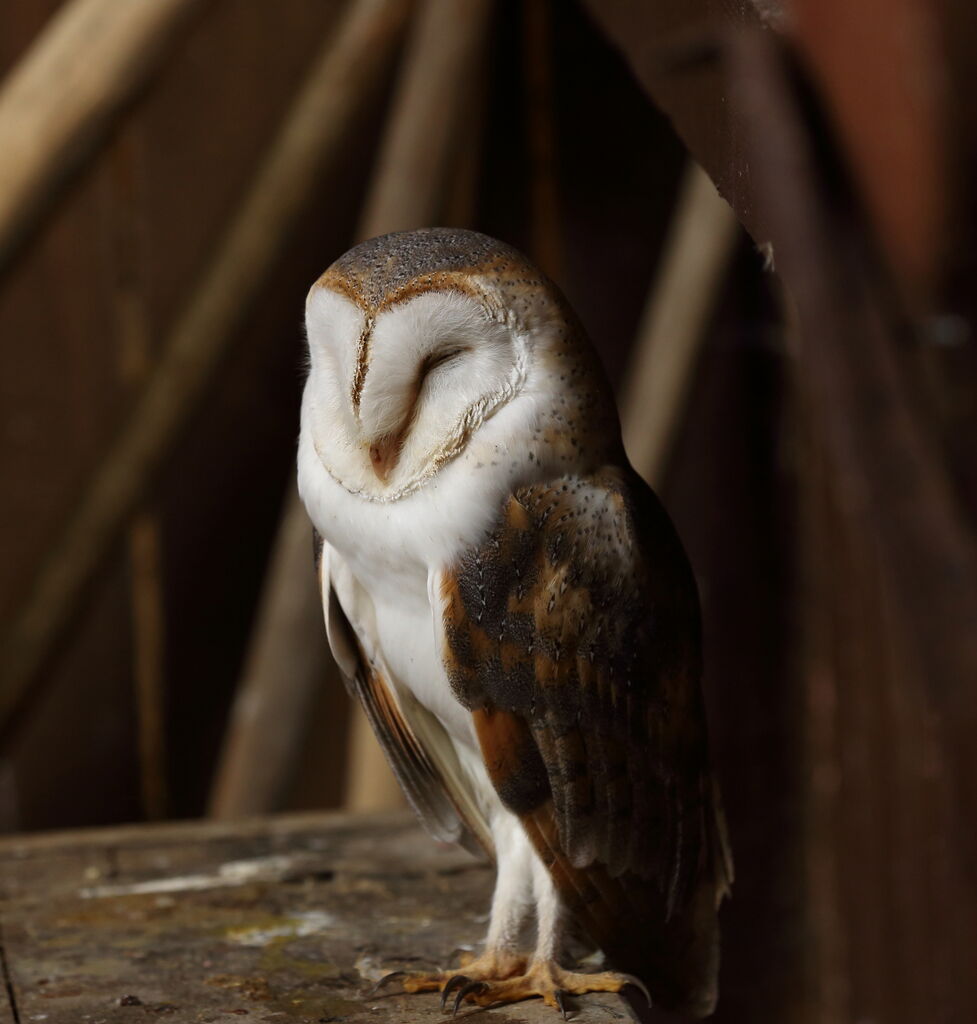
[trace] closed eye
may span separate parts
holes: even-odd
[[[424,378],[434,370],[455,359],[469,349],[463,345],[437,354],[428,355],[422,363],[419,376],[419,380],[423,381]]]
[[[400,437],[404,437],[409,431],[417,413],[418,401],[427,378],[434,370],[450,362],[469,350],[469,346],[459,346],[440,353],[428,355],[422,362],[412,387],[408,411],[399,432]]]

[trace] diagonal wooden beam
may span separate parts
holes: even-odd
[[[317,666],[308,655],[322,635],[320,597],[304,584],[311,576],[311,529],[293,485],[286,499],[245,670],[239,684],[210,801],[210,815],[221,819],[276,810],[305,726],[304,710],[328,673],[328,660]],[[475,105],[492,0],[424,0],[413,20],[374,172],[356,234],[359,239],[429,225],[445,215],[459,138],[478,129]],[[349,810],[366,811],[402,805],[403,797],[360,707],[354,707],[350,722],[344,804]],[[307,635],[304,653],[296,655],[292,638]],[[310,620],[318,623],[315,638],[307,633]]]
[[[652,487],[661,488],[681,425],[699,354],[718,295],[731,262],[740,233],[736,217],[701,167],[690,161],[683,177],[670,230],[639,326],[621,398],[623,441],[632,465]]]
[[[728,37],[740,31],[778,32],[785,21],[787,0],[744,0],[734,3],[723,0],[657,0],[653,3],[636,3],[631,0],[584,0],[584,5],[597,25],[623,54],[643,88],[670,120],[692,157],[700,164],[758,244],[769,238],[763,210],[757,202],[753,168],[745,157],[743,116],[729,103],[728,78],[721,59]]]
[[[493,0],[424,0],[413,27],[385,139],[357,233],[361,240],[394,230],[410,229],[433,224],[442,216],[453,142],[463,127],[463,116],[476,91],[474,78],[482,69],[481,53]],[[350,811],[371,811],[401,806],[404,798],[360,707],[353,709],[343,806]]]
[[[907,356],[912,329],[871,244],[864,210],[844,173],[823,113],[784,48],[751,33],[735,38],[728,54],[735,101],[749,123],[748,150],[770,229],[778,269],[796,310],[798,383],[828,467],[834,499],[844,523],[876,559],[886,627],[900,663],[892,674],[904,695],[925,711],[902,736],[894,731],[890,739],[923,778],[933,771],[923,760],[924,745],[910,746],[930,728],[937,738],[941,761],[939,787],[955,817],[954,841],[971,870],[977,848],[973,826],[977,808],[977,705],[973,699],[977,670],[977,543],[955,492],[933,426],[926,415]],[[974,921],[970,894],[960,893],[959,913]],[[850,677],[839,684],[862,686],[868,681]]]
[[[55,13],[25,55],[3,81],[0,96],[0,272],[8,265],[13,255],[37,227],[67,181],[78,171],[106,138],[119,114],[152,80],[195,15],[200,14],[212,0],[142,0],[120,3],[115,0],[69,0]]]
[[[74,614],[86,588],[214,376],[252,299],[279,255],[308,198],[320,184],[328,163],[342,156],[340,144],[366,99],[380,82],[406,21],[408,0],[355,0],[316,60],[236,215],[223,235],[210,266],[168,338],[156,368],[132,414],[121,429],[61,533],[53,539],[24,602],[0,643],[0,736],[10,721]]]

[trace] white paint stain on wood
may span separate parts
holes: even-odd
[[[257,881],[277,881],[293,867],[295,859],[284,855],[273,855],[254,859],[231,861],[220,865],[215,873],[198,873],[149,879],[137,882],[99,885],[79,889],[79,897],[87,899],[132,895],[157,894],[185,891],[196,891],[235,886]]]
[[[267,945],[274,940],[285,938],[289,939],[321,934],[336,924],[336,919],[333,915],[319,911],[299,912],[275,925],[260,927],[244,927],[231,929],[226,932],[226,936],[229,940],[244,946],[259,947]]]

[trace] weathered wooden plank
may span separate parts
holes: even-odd
[[[17,1024],[17,1020],[15,1008],[11,1001],[12,994],[7,982],[8,975],[6,964],[2,926],[2,921],[0,921],[0,1024]]]
[[[56,543],[49,546],[19,611],[11,617],[0,659],[0,725],[6,726],[52,653],[55,641],[78,611],[78,599],[176,439],[199,400],[241,322],[244,307],[239,297],[251,295],[275,262],[302,209],[320,183],[326,167],[337,162],[347,130],[379,82],[387,57],[393,52],[410,7],[405,0],[360,0],[348,8],[340,26],[324,45],[258,170],[236,216],[227,228],[208,271],[174,327],[158,364],[127,424],[120,431]]]
[[[75,1024],[78,1020],[133,1021],[160,1014],[173,1024],[246,1018],[264,1021],[428,1021],[441,1018],[436,995],[368,994],[377,978],[399,968],[451,965],[482,940],[494,871],[461,850],[431,842],[406,814],[363,817],[307,815],[240,824],[212,823],[103,830],[0,841],[0,873],[5,887],[0,902],[7,967],[21,1022],[42,1018],[49,1024]],[[574,1019],[584,1024],[629,1019],[623,1002],[596,994],[580,999]],[[538,1002],[493,1010],[494,1020],[553,1023],[553,1010]]]
[[[745,156],[742,115],[729,101],[728,83],[721,56],[726,39],[740,31],[772,28],[783,22],[783,3],[777,0],[734,3],[729,0],[661,0],[653,4],[638,4],[625,0],[586,0],[585,6],[601,30],[621,49],[645,90],[668,117],[691,154],[702,165],[756,242],[768,240],[769,230],[756,199],[752,168]]]
[[[5,155],[0,182],[0,266],[6,266],[16,248],[38,223],[55,192],[104,138],[116,116],[158,70],[184,26],[205,6],[198,0],[163,0],[118,6],[109,0],[74,0],[61,6],[22,61],[11,71],[0,94],[0,145]]]
[[[134,848],[173,845],[184,841],[267,835],[299,834],[318,831],[322,828],[323,815],[315,812],[301,812],[265,818],[254,818],[237,821],[191,820],[148,825],[132,824],[92,829],[65,830],[22,835],[0,836],[0,866],[11,860],[36,857],[46,852],[65,851],[94,847],[125,846]],[[355,817],[337,813],[329,815],[330,828],[340,828],[345,821],[351,826],[365,828],[388,821],[388,815],[359,815]]]
[[[973,887],[975,780],[973,681],[977,676],[977,569],[972,530],[959,507],[916,383],[909,339],[913,336],[875,258],[862,211],[836,169],[841,165],[808,93],[798,88],[794,65],[770,40],[742,36],[729,51],[739,107],[749,115],[751,161],[777,253],[778,267],[796,310],[797,387],[815,454],[800,496],[805,597],[802,617],[810,747],[809,833],[805,847],[812,989],[806,1000],[808,1020],[972,1020],[977,1018],[977,996],[971,967],[977,935],[977,895]]]
[[[946,258],[953,202],[967,202],[954,191],[971,178],[952,169],[973,132],[953,130],[953,118],[962,113],[949,98],[948,77],[970,66],[955,53],[954,37],[973,38],[967,23],[955,34],[948,8],[921,0],[875,0],[854,5],[840,0],[758,0],[736,3],[725,0],[661,0],[651,5],[623,0],[589,0],[587,5],[596,22],[623,51],[649,95],[668,114],[691,153],[701,162],[757,242],[768,241],[771,231],[745,134],[746,115],[737,105],[718,56],[736,31],[773,28],[795,44],[830,110],[835,129],[887,257],[909,300],[931,300]],[[879,117],[879,111],[899,111],[899,117]]]

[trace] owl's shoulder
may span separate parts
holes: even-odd
[[[441,581],[450,677],[464,703],[478,702],[491,691],[497,700],[504,690],[508,704],[529,703],[547,665],[562,678],[569,664],[575,680],[587,664],[623,685],[649,686],[651,680],[680,669],[683,676],[698,676],[700,633],[698,596],[692,570],[670,519],[654,493],[629,467],[605,466],[591,474],[562,476],[516,489],[505,501],[485,542],[465,549]]]

